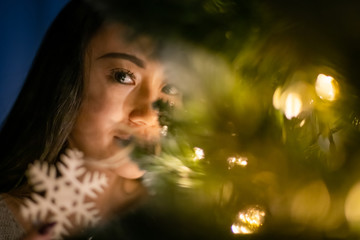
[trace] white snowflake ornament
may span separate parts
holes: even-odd
[[[93,226],[100,220],[99,213],[94,201],[98,194],[102,192],[107,185],[107,179],[104,173],[87,171],[82,153],[76,150],[68,150],[65,154],[61,156],[61,161],[54,166],[45,162],[35,161],[29,168],[27,173],[28,179],[35,191],[31,196],[31,199],[26,199],[20,211],[23,218],[35,223],[54,222],[58,223],[54,227],[53,236],[56,240],[62,237],[68,235],[68,229],[72,229],[74,225],[85,227]],[[57,172],[56,167],[61,175],[57,177]]]

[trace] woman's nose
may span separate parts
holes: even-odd
[[[129,121],[133,124],[139,126],[152,126],[156,124],[158,120],[158,112],[153,107],[153,98],[151,93],[151,89],[148,89],[144,87],[141,89],[139,89],[138,93],[134,96],[133,103],[133,107],[130,112],[129,117]]]
[[[130,114],[129,119],[132,124],[139,126],[151,126],[155,125],[158,119],[158,115],[156,111],[152,109],[151,103],[147,105],[144,105],[140,107],[133,110]]]

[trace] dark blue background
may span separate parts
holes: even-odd
[[[0,3],[0,88],[0,123],[4,120],[19,92],[36,52],[47,29],[55,17],[68,0],[1,0]]]

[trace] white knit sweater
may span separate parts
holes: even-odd
[[[7,205],[4,199],[3,199],[0,194],[0,240],[17,240],[21,238],[24,234],[24,230],[21,226],[15,219],[15,218],[13,214]]]

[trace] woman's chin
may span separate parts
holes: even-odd
[[[138,179],[142,177],[145,173],[145,171],[140,169],[137,164],[133,162],[130,160],[123,164],[122,165],[122,166],[116,169],[114,169],[114,172],[119,176],[126,179]]]

